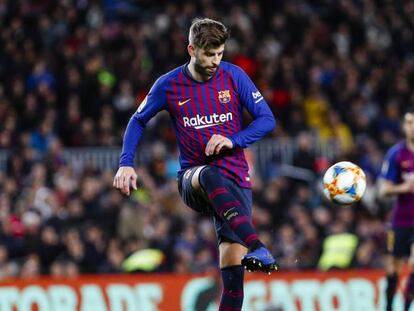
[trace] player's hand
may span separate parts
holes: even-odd
[[[405,181],[401,184],[403,191],[401,192],[406,193],[414,193],[414,181],[413,179],[409,179]]]
[[[113,188],[114,187],[121,190],[121,192],[129,196],[130,194],[130,184],[134,190],[137,190],[137,175],[133,167],[125,166],[119,168],[114,178],[113,184]]]
[[[225,136],[214,134],[210,139],[207,144],[205,151],[205,154],[208,156],[215,154],[219,154],[219,153],[223,148],[226,149],[231,149],[233,148],[233,144],[231,140]]]

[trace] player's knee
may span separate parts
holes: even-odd
[[[397,273],[399,273],[404,263],[404,260],[400,258],[392,256],[393,255],[388,255],[387,257],[386,264],[385,266],[387,275],[391,275]]]
[[[221,243],[219,247],[220,259],[220,267],[222,268],[230,266],[233,266],[240,265],[242,257],[247,253],[247,247],[246,249],[243,245],[236,243]]]
[[[207,165],[205,166],[204,166],[202,171],[200,173],[203,178],[208,178],[210,179],[220,174],[219,169],[216,167],[211,165]]]
[[[218,168],[214,166],[208,165],[206,166],[204,166],[202,170],[200,172],[200,178],[201,182],[206,181],[204,182],[211,183],[217,182],[217,179],[220,178],[221,174]]]
[[[397,272],[396,269],[395,265],[391,264],[392,263],[388,263],[385,265],[385,269],[388,276],[389,275],[393,274]]]

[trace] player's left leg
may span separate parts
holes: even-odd
[[[226,237],[248,247],[250,251],[242,260],[242,264],[247,270],[252,271],[260,270],[269,273],[277,269],[275,260],[264,244],[260,241],[251,221],[251,209],[252,203],[251,190],[239,187],[235,182],[222,176],[220,172],[216,167],[208,165],[201,169],[198,175],[194,174],[192,181],[198,182],[200,186],[206,194],[215,214],[215,221],[218,234]],[[227,233],[220,232],[222,227]]]
[[[399,278],[399,274],[405,262],[405,258],[397,257],[391,254],[388,254],[386,260],[386,285],[385,292],[386,302],[386,306],[385,311],[392,311],[393,302],[396,291],[397,291]]]
[[[414,242],[412,245],[411,243],[411,248],[410,255],[408,261],[409,274],[406,285],[404,296],[405,303],[404,310],[407,311],[409,310],[411,303],[414,298]]]
[[[241,310],[243,302],[244,293],[243,291],[244,269],[241,263],[241,259],[247,252],[247,248],[238,243],[234,243],[231,241],[221,242],[219,246],[219,254],[221,273],[223,288],[219,309],[219,311],[232,311]]]

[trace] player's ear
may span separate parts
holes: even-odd
[[[188,52],[191,57],[195,57],[195,49],[193,45],[189,44],[187,47]]]

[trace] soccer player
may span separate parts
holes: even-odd
[[[397,199],[392,212],[391,228],[388,232],[387,241],[387,246],[389,253],[386,266],[387,280],[386,295],[387,303],[386,310],[391,311],[393,298],[398,286],[398,275],[402,268],[405,262],[404,257],[409,257],[408,262],[410,273],[407,282],[404,295],[405,302],[404,306],[404,310],[409,310],[411,302],[414,297],[414,111],[407,111],[403,117],[403,131],[405,135],[405,140],[393,146],[386,154],[382,169],[379,190],[380,196],[396,195]]]
[[[154,84],[146,97],[129,121],[124,137],[119,169],[114,178],[114,186],[126,194],[130,195],[130,185],[136,190],[137,175],[133,167],[135,150],[147,122],[160,110],[167,110],[171,116],[176,132],[180,153],[180,161],[181,169],[178,173],[178,189],[185,203],[191,208],[199,212],[212,214],[218,238],[219,257],[223,286],[220,310],[240,310],[243,302],[243,288],[244,268],[250,271],[263,271],[270,274],[276,267],[275,260],[259,239],[252,225],[251,218],[252,197],[248,168],[243,149],[260,139],[275,127],[275,119],[265,100],[251,80],[241,68],[221,60],[229,33],[226,27],[221,23],[211,19],[194,19],[190,28],[188,50],[190,61],[160,77]],[[253,120],[246,128],[242,129],[242,112],[244,107],[252,115]]]

